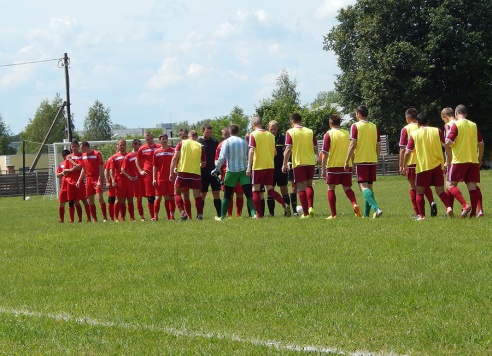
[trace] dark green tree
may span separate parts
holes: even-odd
[[[25,129],[20,135],[21,140],[26,140],[26,153],[34,153],[38,152],[40,146],[39,143],[42,143],[52,123],[56,116],[63,101],[58,93],[51,102],[47,99],[43,100],[37,110],[33,119],[30,119]],[[66,120],[64,119],[65,115],[61,114],[47,143],[62,142],[66,137]],[[47,148],[45,147],[45,152],[47,152]],[[72,127],[72,131],[74,131],[74,127]]]
[[[5,124],[1,115],[0,116],[0,155],[8,155],[15,154],[16,150],[15,149],[11,147],[12,139],[12,133],[10,130],[9,126]]]
[[[84,132],[83,139],[89,141],[97,141],[110,140],[111,136],[112,130],[111,131],[112,124],[110,116],[110,108],[105,108],[103,104],[100,101],[96,100],[94,104],[89,108],[89,112],[84,121],[83,128],[84,126]]]
[[[249,125],[250,120],[248,116],[244,114],[244,110],[238,106],[234,106],[229,115],[217,117],[209,122],[213,129],[213,137],[221,142],[222,136],[221,132],[224,127],[227,127],[232,124],[235,124],[239,126],[240,130],[239,136],[245,136],[248,131]]]
[[[397,141],[400,128],[405,124],[403,116],[406,109],[411,106],[428,114],[432,124],[441,125],[440,112],[443,107],[465,104],[469,110],[470,118],[478,123],[483,132],[490,132],[492,99],[492,2],[480,0],[465,1],[461,0],[359,0],[356,4],[342,9],[337,18],[339,22],[324,38],[324,50],[334,50],[338,57],[338,63],[342,73],[337,77],[336,90],[340,95],[340,104],[350,112],[358,105],[364,103],[369,106],[371,120],[378,124],[382,134],[389,134],[392,142]]]

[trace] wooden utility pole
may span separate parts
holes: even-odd
[[[72,141],[72,132],[71,111],[70,92],[69,71],[70,59],[67,54],[68,53],[64,53],[63,61],[61,65],[65,70],[65,74],[66,96],[66,101],[67,123],[67,141],[70,142]]]

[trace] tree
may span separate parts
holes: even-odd
[[[84,133],[83,138],[87,141],[97,141],[110,140],[111,138],[112,132],[111,128],[112,124],[110,116],[110,108],[105,108],[103,104],[97,100],[96,100],[94,104],[89,108],[89,112],[84,121]]]
[[[359,0],[355,5],[342,9],[337,18],[339,22],[324,38],[324,49],[334,51],[338,56],[338,63],[342,73],[337,77],[336,90],[340,94],[342,106],[352,109],[363,102],[369,106],[371,120],[380,126],[381,133],[389,134],[392,142],[397,141],[399,130],[404,124],[403,116],[406,109],[412,106],[428,114],[432,124],[441,125],[440,112],[443,107],[464,104],[469,108],[470,118],[478,123],[483,132],[490,132],[491,122],[490,109],[492,102],[492,2],[479,0],[464,1],[460,0],[391,0]]]
[[[118,130],[127,129],[127,127],[123,125],[119,124],[111,124],[111,129],[114,130]]]
[[[284,69],[277,79],[276,84],[277,84],[276,89],[273,90],[271,98],[262,100],[259,107],[256,107],[256,115],[260,116],[264,122],[275,120],[279,123],[280,132],[284,132],[291,127],[289,120],[292,113],[300,111],[300,94],[296,90],[297,84],[295,80],[294,81],[290,80],[288,72]]]
[[[15,149],[11,147],[12,139],[12,134],[9,126],[5,124],[1,115],[0,116],[0,155],[8,155],[17,153]]]
[[[238,125],[240,130],[239,136],[244,137],[248,131],[249,123],[249,117],[244,114],[244,110],[240,107],[236,105],[232,109],[230,114],[225,116],[217,117],[210,121],[209,123],[212,127],[213,133],[213,137],[218,140],[222,140],[222,136],[221,132],[224,127],[228,127],[232,124]]]
[[[37,110],[33,119],[30,119],[25,129],[20,135],[21,140],[26,140],[26,153],[37,153],[40,147],[39,143],[42,143],[63,102],[59,94],[57,94],[51,103],[48,99],[43,100]],[[66,120],[63,119],[64,115],[62,114],[59,118],[50,137],[48,139],[47,143],[62,142],[65,137],[66,139]],[[45,147],[43,152],[47,152],[47,148]],[[72,131],[74,130],[73,123],[72,125]]]

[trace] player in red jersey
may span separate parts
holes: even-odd
[[[102,196],[102,193],[98,193],[98,187],[100,191],[104,186],[104,165],[101,154],[98,150],[93,150],[87,141],[83,141],[81,144],[81,148],[83,153],[82,160],[82,170],[77,185],[79,187],[84,176],[86,177],[86,194],[90,207],[93,222],[97,222],[97,217],[96,208],[94,202],[94,197],[97,193],[103,216],[103,221],[107,221],[106,204]]]
[[[170,175],[170,167],[173,155],[174,155],[174,148],[168,145],[168,134],[161,134],[159,137],[161,147],[154,151],[153,162],[153,183],[156,193],[156,199],[154,205],[154,220],[158,220],[158,216],[160,209],[160,203],[163,196],[165,200],[164,204],[168,220],[174,220],[175,203],[174,198],[174,183],[169,179]]]
[[[77,210],[78,222],[82,222],[82,208],[79,201],[83,202],[88,223],[91,221],[91,214],[89,205],[86,198],[86,188],[84,180],[78,188],[77,185],[81,172],[82,166],[82,152],[80,152],[80,146],[77,140],[72,140],[71,147],[72,153],[67,158],[64,171],[68,185],[69,212],[72,206]]]
[[[418,113],[415,108],[408,108],[405,113],[405,117],[407,124],[401,131],[399,144],[400,148],[399,155],[399,170],[401,175],[406,175],[410,188],[410,197],[414,212],[413,218],[419,218],[418,207],[416,201],[416,197],[417,197],[415,181],[416,175],[415,171],[416,163],[416,157],[414,153],[410,155],[407,169],[404,169],[404,164],[403,160],[410,135],[414,130],[418,129],[417,117]],[[430,205],[431,216],[437,216],[437,205],[434,200],[432,191],[429,186],[425,191],[425,195]]]
[[[133,205],[133,195],[132,182],[128,175],[122,173],[122,166],[127,155],[126,148],[126,140],[120,139],[117,143],[117,151],[111,158],[111,163],[109,169],[109,171],[113,186],[116,190],[116,196],[117,200],[114,209],[114,222],[125,221],[126,211],[125,199],[128,203],[128,206]],[[134,220],[133,211],[132,211],[130,219]]]
[[[141,221],[145,221],[142,202],[142,198],[145,190],[143,178],[140,174],[136,164],[138,149],[143,145],[139,139],[134,139],[132,142],[132,151],[126,155],[121,168],[122,174],[130,179],[132,183],[132,187],[133,195],[136,198],[137,208]],[[135,221],[133,216],[134,212],[134,208],[133,203],[128,205],[128,211],[130,215],[130,220]]]
[[[155,188],[152,183],[153,182],[152,171],[152,166],[154,151],[160,147],[160,145],[154,142],[154,138],[151,132],[147,131],[145,134],[145,139],[147,143],[141,146],[138,151],[136,164],[139,171],[144,180],[145,190],[145,194],[148,200],[148,207],[151,218],[155,217],[154,216]]]
[[[242,187],[238,182],[234,188],[234,192],[236,196],[236,217],[240,218],[242,215],[242,211],[244,203],[244,200]],[[222,145],[226,139],[230,137],[230,132],[228,127],[222,128],[222,136],[223,140],[219,143],[216,150],[215,159],[215,164],[217,164],[221,151]],[[231,194],[227,214],[229,219],[232,217],[233,205],[233,199]],[[222,181],[225,177],[227,164],[226,166],[226,160],[221,169],[221,173]],[[225,187],[226,186],[222,185],[222,190],[225,191]]]
[[[59,195],[58,199],[59,205],[58,212],[59,218],[59,222],[62,223],[64,222],[65,209],[65,205],[68,201],[67,186],[68,186],[64,172],[66,160],[66,157],[70,154],[70,150],[62,150],[62,156],[64,160],[61,164],[58,165],[56,173],[57,178],[61,178]],[[73,223],[74,221],[73,211],[70,217],[70,222]]]
[[[104,166],[104,175],[106,183],[106,187],[108,191],[107,196],[108,194],[108,208],[110,220],[114,222],[115,221],[114,210],[115,212],[116,194],[116,187],[114,183],[116,183],[112,178],[110,174],[110,168],[112,164],[113,156],[109,157]],[[118,148],[116,145],[116,152],[118,152]]]
[[[194,197],[198,220],[203,220],[203,201],[201,197],[201,168],[205,167],[206,161],[205,151],[202,145],[197,142],[198,136],[196,130],[191,130],[188,134],[188,139],[179,142],[175,149],[175,153],[171,162],[170,175],[170,180],[175,182],[175,202],[181,214],[181,220],[187,220],[192,217],[186,212],[181,194],[184,189],[188,190],[192,188]]]

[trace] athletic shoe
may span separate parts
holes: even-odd
[[[302,219],[306,219],[311,218],[311,215],[301,215],[300,218]]]
[[[297,212],[294,212],[293,215],[294,217],[298,217],[299,216]]]
[[[416,220],[417,221],[422,221],[427,219],[424,217],[419,216]]]
[[[430,209],[431,217],[433,217],[437,216],[438,212],[437,209],[437,204],[434,202],[433,201],[430,205]]]
[[[150,220],[153,222],[157,220],[156,218],[151,218]]]
[[[379,209],[373,214],[373,218],[375,219],[378,218],[382,216],[383,212],[381,209]]]
[[[182,215],[180,219],[180,221],[187,221],[189,219],[187,214],[185,213],[183,214]]]
[[[472,208],[470,207],[472,206],[468,205],[463,209],[462,210],[461,215],[460,217],[462,218],[466,218],[469,213],[470,213]]]
[[[478,217],[481,218],[479,217],[484,217],[484,212],[481,210],[480,210],[477,215],[477,217]]]
[[[415,215],[411,215],[412,220],[413,219],[417,219],[420,218],[420,215],[418,214],[413,214]]]
[[[314,213],[314,208],[312,207],[310,207],[308,211],[308,215],[312,218],[314,217],[315,211]]]
[[[290,206],[286,204],[284,207],[284,217],[291,217],[291,211]]]
[[[203,215],[202,214],[198,214],[197,216],[197,220],[203,220]]]
[[[274,214],[269,214],[268,217],[273,218],[274,216]]]
[[[360,218],[361,216],[360,207],[359,209],[358,205],[354,204],[356,205],[353,205],[353,209],[356,217]]]
[[[103,219],[103,223],[107,222],[107,220],[105,219]]]
[[[145,218],[141,217],[140,220],[141,222],[145,222]]]
[[[114,220],[115,223],[119,223],[120,221],[117,219]]]
[[[214,217],[215,221],[223,221],[226,219],[221,218],[223,217],[216,216]]]
[[[453,218],[454,217],[453,210],[451,207],[449,207],[446,209],[446,213],[445,217],[449,218]]]
[[[326,218],[326,220],[330,220],[337,219],[337,216],[330,216]]]

